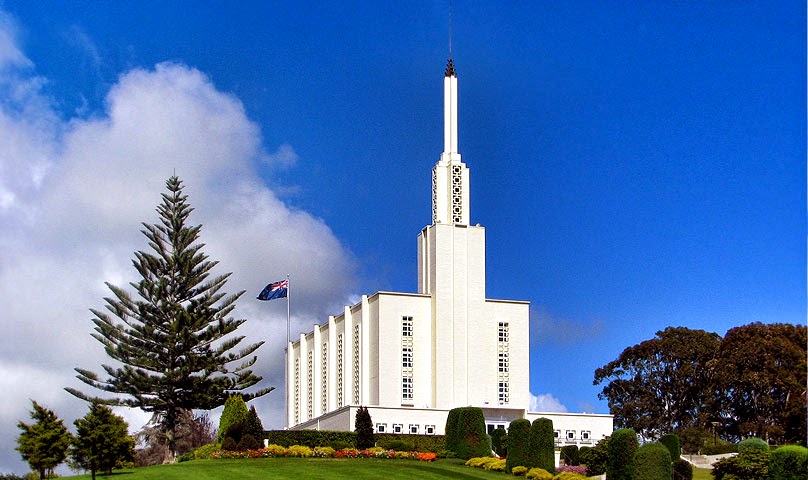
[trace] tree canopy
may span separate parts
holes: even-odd
[[[102,365],[108,377],[103,379],[90,370],[76,368],[78,378],[86,384],[117,396],[106,403],[135,407],[155,414],[171,453],[175,453],[174,432],[180,412],[195,409],[209,410],[223,404],[230,394],[240,392],[247,400],[269,393],[273,388],[265,388],[251,394],[243,392],[262,380],[250,370],[257,358],[254,353],[264,342],[247,345],[236,351],[244,337],[231,335],[247,320],[229,317],[243,291],[230,296],[222,291],[230,274],[210,276],[218,262],[209,260],[202,250],[204,244],[198,242],[202,226],[187,226],[192,211],[180,179],[174,175],[166,181],[167,190],[157,208],[159,223],[142,225],[151,252],[136,251],[133,265],[142,279],[131,283],[135,297],[123,288],[107,283],[113,296],[105,298],[106,311],[93,309],[94,336],[117,365]],[[69,387],[68,392],[90,401],[90,396]]]
[[[732,441],[753,434],[780,443],[797,441],[803,438],[806,425],[806,327],[801,325],[754,323],[729,330],[723,339],[715,333],[681,327],[670,327],[657,333],[656,337],[625,349],[617,359],[596,370],[593,384],[605,384],[599,398],[607,399],[617,427],[632,428],[646,438],[658,438],[663,434],[698,428],[715,432]]]
[[[594,384],[606,383],[599,397],[608,400],[611,413],[615,416],[615,423],[621,427],[630,427],[646,437],[654,437],[703,422],[710,416],[711,384],[708,363],[715,355],[720,339],[717,334],[680,327],[670,327],[656,333],[656,337],[625,349],[617,359],[596,370]]]
[[[30,425],[20,421],[17,426],[22,432],[18,438],[16,450],[22,455],[23,460],[27,462],[33,470],[39,473],[40,479],[44,479],[57,466],[65,461],[72,438],[64,423],[53,411],[41,406],[37,402],[32,401],[33,408],[31,412],[31,418],[36,422]]]
[[[132,461],[135,443],[134,439],[128,435],[128,424],[119,416],[114,414],[111,409],[107,406],[96,401],[91,403],[90,410],[85,417],[75,420],[76,435],[70,451],[70,455],[73,461],[73,465],[90,471],[93,480],[95,480],[97,471],[101,471],[109,475],[119,462]]]

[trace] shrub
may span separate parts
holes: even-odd
[[[482,457],[491,455],[491,448],[486,431],[484,415],[481,408],[475,407],[464,407],[450,410],[447,420],[447,428],[450,429],[451,435],[447,434],[446,442],[446,448],[455,452],[459,458],[469,459],[475,457]],[[453,419],[454,424],[450,425],[449,416]],[[453,415],[452,411],[457,411]]]
[[[356,437],[356,433],[352,431],[303,430],[273,430],[265,432],[265,438],[267,438],[269,443],[287,447],[294,445],[303,445],[312,447],[329,445],[338,450],[342,448],[349,448],[355,446]],[[337,442],[347,442],[347,445],[337,448],[334,443]]]
[[[768,452],[769,448],[768,444],[763,440],[759,438],[754,437],[750,437],[742,441],[738,445],[738,451],[739,455],[743,455],[748,453],[757,452]]]
[[[713,466],[712,475],[717,480],[721,480],[725,478],[728,480],[754,480],[765,479],[768,475],[769,459],[770,455],[768,451],[760,448],[752,448],[743,450],[745,451],[736,456],[723,459],[717,462]]]
[[[218,445],[211,443],[198,448],[193,451],[193,459],[201,460],[202,459],[206,459],[210,458],[211,453],[212,453],[218,449]]]
[[[329,446],[335,450],[340,450],[348,448],[352,448],[354,446],[351,443],[343,440],[334,440]]]
[[[663,444],[668,450],[673,461],[681,457],[681,449],[680,440],[678,436],[674,434],[666,434],[659,439],[659,443]]]
[[[511,422],[508,433],[509,444],[506,471],[511,472],[514,466],[522,466],[531,467],[529,456],[529,436],[531,427],[531,423],[525,419],[518,419]]]
[[[491,435],[491,439],[492,447],[493,451],[498,455],[502,457],[507,457],[507,433],[505,429],[500,426],[493,431]]]
[[[673,478],[677,480],[693,480],[693,466],[688,462],[681,458],[677,458],[672,464]]]
[[[307,446],[295,445],[287,448],[287,456],[292,457],[309,457],[313,456],[313,449]]]
[[[553,425],[552,420],[545,418],[539,418],[533,421],[531,426],[528,445],[529,450],[527,466],[543,468],[549,472],[553,472],[555,468],[555,464],[554,451],[555,451]]]
[[[375,434],[376,445],[383,446],[388,445],[391,440],[401,440],[409,443],[413,445],[412,450],[424,452],[439,452],[447,449],[445,442],[445,437],[442,435],[428,435],[394,434],[390,433],[380,434]]]
[[[492,457],[474,457],[466,461],[465,465],[470,467],[477,468],[485,468],[490,463],[499,461],[499,459]]]
[[[601,475],[605,473],[608,461],[608,443],[611,437],[602,438],[594,447],[581,447],[579,451],[579,462],[587,467],[587,474],[591,476]]]
[[[373,423],[367,407],[360,406],[357,411],[355,417],[356,447],[360,449],[364,449],[372,447],[375,445],[373,430]]]
[[[441,450],[437,452],[437,456],[438,458],[447,459],[456,458],[456,456],[455,452],[448,450]]]
[[[632,480],[634,472],[634,456],[639,446],[636,434],[633,429],[619,429],[614,432],[608,443],[608,459],[606,471],[607,480]]]
[[[234,438],[232,437],[226,437],[224,441],[222,443],[222,450],[229,451],[236,451],[238,450],[238,446]]]
[[[655,442],[642,445],[637,450],[634,459],[634,480],[670,480],[672,477],[672,464],[670,452],[666,446],[661,443]]]
[[[237,447],[239,451],[254,450],[261,449],[263,446],[253,435],[249,434],[245,434],[239,442]]]
[[[546,480],[553,480],[553,474],[543,469],[539,468],[532,468],[527,472],[526,477],[527,479]]]
[[[566,445],[561,448],[561,460],[563,460],[565,465],[573,466],[577,466],[580,464],[579,453],[579,449],[577,445]]]
[[[554,476],[552,480],[588,480],[588,477],[582,475],[577,473],[569,472],[562,472],[555,476]]]
[[[808,451],[805,447],[794,445],[788,445],[776,449],[770,453],[769,474],[769,478],[773,480],[803,480],[808,477]]]
[[[332,458],[336,450],[330,447],[326,446],[324,447],[314,447],[312,457],[323,458]]]
[[[247,418],[249,413],[246,404],[241,395],[230,395],[225,402],[224,409],[219,424],[218,442],[223,442],[230,428],[234,425],[244,423]],[[240,436],[236,441],[240,440]]]
[[[517,466],[513,468],[511,473],[515,476],[521,476],[526,475],[527,471],[528,473],[528,468],[524,466]]]
[[[414,443],[404,440],[394,439],[379,445],[388,450],[403,451],[415,451]]]
[[[564,465],[557,468],[557,473],[569,472],[578,474],[586,476],[587,472],[587,468],[584,466],[572,466]]]
[[[494,471],[504,472],[506,464],[506,460],[502,459],[498,459],[492,462],[489,462],[484,465],[484,469]]]

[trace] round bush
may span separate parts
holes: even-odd
[[[674,474],[674,478],[678,480],[693,480],[693,466],[688,462],[682,458],[678,458],[673,462],[672,467]]]
[[[808,478],[808,448],[794,445],[789,445],[778,448],[771,452],[769,468],[769,478],[779,480],[803,480]]]
[[[528,471],[527,467],[522,466],[518,466],[513,468],[511,473],[515,476],[525,476]]]
[[[253,435],[249,434],[245,434],[241,439],[238,444],[238,451],[257,450],[263,447],[257,439]]]
[[[767,452],[769,448],[768,444],[763,440],[759,438],[754,437],[750,437],[742,441],[738,445],[738,451],[739,455],[743,455],[748,453],[761,452]]]
[[[654,442],[640,446],[637,450],[634,459],[635,463],[633,480],[670,480],[672,477],[672,465],[670,452],[666,446],[658,442]]]
[[[532,468],[526,473],[526,478],[530,479],[541,480],[552,480],[554,475],[541,468]]]

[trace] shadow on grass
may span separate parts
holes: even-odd
[[[481,477],[474,475],[456,471],[451,471],[427,464],[416,464],[412,465],[408,465],[408,468],[413,469],[427,471],[433,474],[445,477],[451,478],[455,478],[472,479],[477,480]]]

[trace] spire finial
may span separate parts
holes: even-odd
[[[449,0],[449,53],[449,57],[451,61],[452,55],[452,21],[453,7],[452,0]]]

